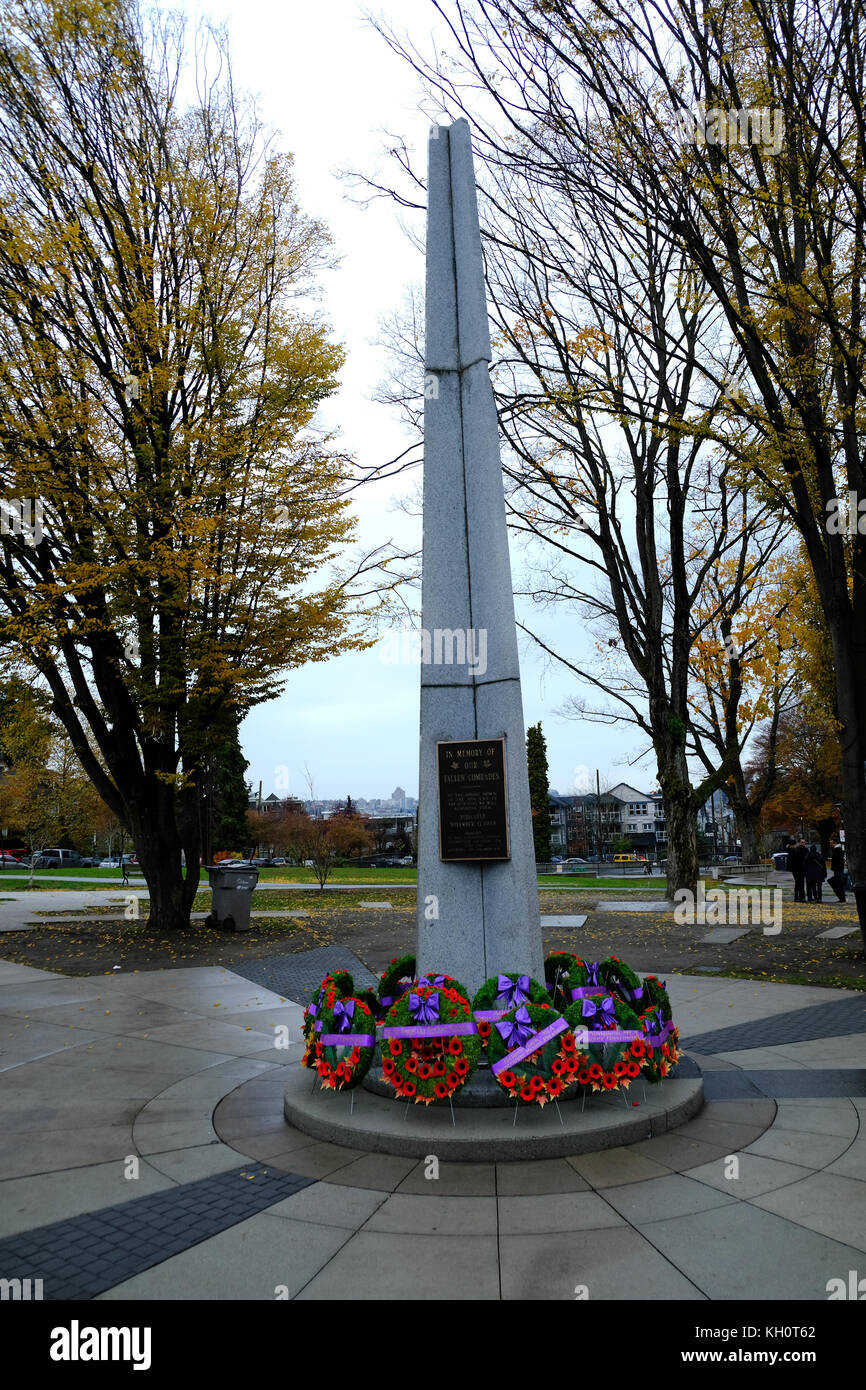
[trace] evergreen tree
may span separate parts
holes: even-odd
[[[551,829],[550,822],[548,768],[545,740],[540,722],[527,730],[527,751],[530,795],[533,823],[533,833],[536,861],[548,863],[551,856]]]

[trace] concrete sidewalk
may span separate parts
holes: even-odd
[[[598,1154],[540,1162],[438,1165],[321,1144],[290,1128],[281,1116],[285,1068],[298,1066],[301,1005],[256,981],[279,979],[279,960],[250,961],[246,977],[214,966],[72,979],[0,961],[0,1278],[43,1278],[45,1298],[273,1300],[280,1292],[299,1299],[572,1299],[583,1285],[592,1300],[827,1300],[827,1281],[866,1267],[866,996],[852,992],[685,976],[668,977],[668,986],[687,1052],[704,1070],[708,1103],[700,1116],[674,1133]],[[303,970],[300,956],[284,968]]]

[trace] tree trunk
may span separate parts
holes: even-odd
[[[148,925],[152,930],[163,931],[181,930],[188,927],[193,903],[200,884],[200,845],[194,787],[176,797],[167,787],[161,786],[155,797],[154,813],[144,821],[138,816],[130,816],[130,827],[150,897]],[[182,831],[178,826],[175,814],[176,809],[181,811]],[[186,861],[186,868],[182,863],[182,854]]]
[[[696,808],[686,760],[683,723],[674,716],[667,715],[663,732],[656,734],[656,749],[658,764],[658,780],[664,803],[667,832],[667,897],[671,900],[678,889],[686,889],[696,894],[699,867],[696,834]]]
[[[866,881],[866,713],[862,669],[858,677],[850,657],[852,643],[834,640],[838,716],[842,727],[839,736],[841,752],[841,767],[844,807],[845,848],[848,870],[854,882]]]

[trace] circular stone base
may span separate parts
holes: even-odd
[[[625,1145],[654,1137],[691,1119],[704,1105],[702,1077],[667,1079],[659,1085],[645,1086],[639,1079],[625,1092],[599,1093],[566,1105],[526,1106],[489,1107],[478,1101],[463,1108],[438,1102],[428,1107],[389,1099],[362,1088],[345,1094],[322,1090],[312,1071],[297,1065],[288,1066],[283,1115],[290,1124],[317,1139],[356,1149],[420,1158],[433,1154],[443,1160],[488,1162],[562,1157]]]

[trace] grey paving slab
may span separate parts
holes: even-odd
[[[67,1025],[57,1025],[40,1021],[14,1020],[4,1017],[0,1022],[0,1072],[6,1072],[13,1068],[59,1051],[74,1048],[95,1040],[100,1036],[97,1032]]]
[[[359,900],[359,906],[362,908],[382,908],[393,909],[393,904],[387,901]]]
[[[210,1144],[197,1147],[187,1147],[172,1151],[165,1151],[148,1156],[142,1163],[142,1171],[146,1168],[164,1175],[176,1183],[183,1184],[237,1169],[244,1156],[226,1144]],[[266,1172],[269,1168],[267,1160],[261,1165]]]
[[[701,944],[729,944],[735,941],[741,937],[748,934],[748,929],[741,929],[725,927],[715,929],[700,939]]]
[[[341,1228],[289,1220],[263,1212],[163,1261],[143,1273],[121,1282],[100,1296],[99,1301],[166,1301],[170,1300],[273,1301],[278,1297],[292,1299],[317,1271],[327,1264],[351,1236],[351,1232]]]
[[[652,1180],[616,1186],[605,1190],[605,1200],[630,1223],[637,1225],[657,1220],[663,1220],[712,1209],[735,1200],[731,1195],[713,1189],[705,1184],[680,1174],[672,1174]]]
[[[711,1299],[762,1301],[787,1300],[825,1301],[827,1280],[834,1277],[845,1277],[851,1265],[852,1248],[764,1210],[749,1201],[640,1227],[643,1234]]]
[[[498,1165],[496,1189],[500,1196],[542,1195],[552,1193],[562,1194],[573,1191],[590,1191],[590,1184],[579,1174],[571,1159],[557,1159],[502,1163]]]
[[[420,1160],[396,1189],[399,1193],[426,1195],[433,1183],[437,1193],[443,1196],[496,1196],[497,1177],[495,1164],[483,1163],[442,1161],[438,1167],[438,1177],[426,1176],[434,1171],[426,1161]]]
[[[541,915],[541,925],[544,927],[565,927],[578,928],[583,926],[587,920],[587,915]]]
[[[621,1147],[594,1153],[576,1156],[567,1160],[577,1173],[587,1181],[593,1189],[603,1189],[643,1181],[648,1181],[670,1175],[671,1170],[662,1164],[634,1151],[632,1147]]]
[[[364,1230],[352,1236],[299,1294],[299,1300],[402,1301],[437,1300],[446,1289],[449,1299],[487,1301],[499,1299],[498,1243],[494,1236],[395,1235]]]
[[[774,1126],[747,1147],[747,1153],[771,1158],[817,1170],[822,1169],[842,1156],[851,1145],[851,1140],[846,1136],[808,1133]]]
[[[268,1214],[292,1220],[338,1227],[353,1231],[364,1225],[387,1200],[389,1195],[386,1191],[316,1182],[268,1208]]]
[[[120,1160],[135,1152],[132,1141],[131,1125],[70,1126],[54,1130],[41,1129],[29,1132],[0,1131],[0,1179],[15,1178]]]
[[[497,1232],[497,1202],[495,1197],[448,1197],[434,1192],[427,1195],[393,1194],[379,1207],[366,1225],[365,1230],[408,1234],[454,1236],[495,1236]]]
[[[368,1153],[330,1174],[324,1180],[330,1183],[343,1183],[361,1188],[367,1187],[387,1191],[394,1191],[415,1167],[417,1163],[414,1159],[382,1154]]]
[[[810,1169],[806,1166],[759,1155],[751,1151],[737,1153],[733,1151],[707,1163],[695,1166],[686,1172],[689,1177],[738,1200],[750,1199],[793,1183],[810,1176]],[[732,1169],[729,1158],[737,1158],[737,1178],[727,1176]]]
[[[836,926],[826,931],[818,934],[816,940],[831,940],[840,939],[856,933],[860,930],[858,926],[846,927]]]
[[[703,1294],[637,1231],[624,1224],[615,1228],[556,1234],[504,1235],[500,1237],[502,1298],[509,1301],[562,1300],[588,1299],[590,1305],[602,1300],[701,1301]]]
[[[816,1097],[807,1099],[797,1098],[780,1098],[777,1102],[777,1116],[774,1127],[811,1133],[842,1136],[852,1139],[857,1135],[860,1124],[855,1104],[849,1100],[839,1098]]]
[[[596,1193],[587,1191],[562,1194],[550,1194],[535,1196],[500,1196],[498,1200],[499,1210],[499,1227],[501,1235],[554,1233],[566,1231],[587,1231],[622,1225],[622,1217],[607,1201]]]
[[[834,1173],[815,1173],[784,1189],[766,1193],[753,1199],[755,1205],[852,1247],[866,1253],[866,1183]]]

